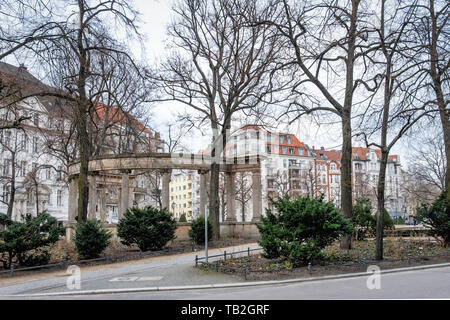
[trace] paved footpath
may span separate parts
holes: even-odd
[[[80,290],[111,289],[131,288],[152,286],[179,286],[208,284],[241,282],[242,278],[212,271],[204,271],[194,268],[195,255],[204,256],[204,250],[195,252],[168,256],[155,257],[134,261],[130,261],[100,266],[87,266],[81,268],[81,286]],[[58,271],[53,273],[43,274],[36,274],[36,276],[18,276],[0,279],[0,299],[4,296],[56,292],[74,291],[67,289],[66,283],[68,276],[65,271]],[[257,248],[258,244],[254,243],[224,248],[208,250],[210,255],[219,254],[227,250],[227,254],[251,248]]]

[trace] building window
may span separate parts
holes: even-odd
[[[11,159],[4,159],[3,174],[5,175],[9,175],[10,173]]]
[[[296,154],[295,153],[295,149],[293,148],[289,148],[289,153],[292,155]]]
[[[35,126],[39,126],[39,115],[38,113],[34,113],[33,116],[33,122]]]
[[[19,172],[21,173],[19,173],[21,177],[25,177],[26,173],[26,169],[27,163],[26,161],[21,161],[20,171]]]
[[[271,154],[271,146],[269,145],[265,148],[267,148],[267,153],[270,154]]]
[[[287,142],[287,144],[292,144],[292,140],[291,136],[287,136],[286,138]]]
[[[5,186],[4,184],[3,188],[2,197],[2,201],[6,203],[10,202],[9,201],[10,187],[11,186]]]
[[[27,135],[24,133],[23,132],[21,139],[21,149],[26,151],[27,149]]]
[[[52,169],[48,168],[46,170],[46,179],[49,180],[51,179],[51,170]]]
[[[37,137],[33,137],[33,152],[38,152],[38,139]]]
[[[287,147],[286,146],[282,146],[282,154],[287,154]]]
[[[57,206],[62,206],[62,190],[57,190]]]
[[[330,166],[331,171],[332,170],[336,170],[336,164],[332,163]]]
[[[284,136],[280,136],[279,138],[280,142],[280,144],[284,144],[285,142],[285,137]]]
[[[7,130],[7,131],[4,132],[3,137],[3,141],[4,149],[5,149],[9,148],[11,139],[11,132]]]

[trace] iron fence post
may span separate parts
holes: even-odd
[[[308,268],[307,266],[310,276],[312,273],[311,262],[309,262],[308,264]]]
[[[224,251],[224,260],[226,260],[226,251]]]
[[[247,252],[248,250],[248,257],[250,257],[250,249],[249,246]]]
[[[198,264],[198,255],[196,255],[195,258],[195,265],[197,268]]]
[[[243,269],[243,274],[244,280],[247,280],[247,270],[245,266]]]
[[[217,272],[219,272],[219,261],[217,260],[215,264],[216,273]]]

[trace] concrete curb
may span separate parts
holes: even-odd
[[[213,289],[222,288],[234,288],[286,284],[308,282],[331,280],[368,276],[373,273],[361,272],[359,273],[354,273],[307,278],[300,278],[284,280],[259,281],[251,282],[226,283],[220,284],[197,285],[183,286],[148,287],[136,288],[114,289],[103,289],[65,292],[15,295],[6,295],[3,297],[40,297],[63,296],[90,295],[103,294],[126,293],[149,292],[165,291],[188,290]],[[395,273],[437,268],[449,267],[450,263],[443,263],[441,264],[437,264],[383,270],[379,270],[381,274]]]

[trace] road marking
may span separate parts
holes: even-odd
[[[108,280],[111,282],[126,282],[135,281],[140,277],[117,277],[112,279]]]
[[[162,279],[164,277],[160,276],[155,276],[153,277],[119,277],[113,278],[108,281],[113,282],[127,282],[144,281],[157,281]]]
[[[160,276],[157,276],[153,277],[141,277],[135,281],[157,281],[162,279],[164,277]]]

